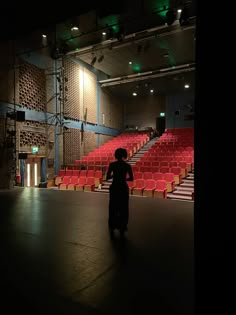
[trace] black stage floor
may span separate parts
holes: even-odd
[[[193,202],[167,200],[130,196],[130,217],[126,242],[120,240],[118,231],[114,240],[110,240],[107,226],[108,204],[108,194],[85,192],[61,191],[46,189],[15,188],[11,191],[0,191],[1,209],[0,213],[1,231],[1,285],[2,289],[1,300],[1,308],[6,307],[4,314],[15,314],[19,312],[26,314],[107,314],[112,315],[121,314],[138,315],[142,314],[175,315],[192,315],[194,310],[193,243]]]

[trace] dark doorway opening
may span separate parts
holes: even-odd
[[[157,117],[156,120],[156,129],[158,133],[158,136],[161,136],[164,132],[166,127],[165,126],[165,117]]]

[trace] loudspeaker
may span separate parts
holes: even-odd
[[[16,111],[14,112],[8,112],[6,116],[17,121],[25,121],[25,112],[23,111]]]
[[[19,153],[18,155],[18,159],[27,159],[28,154],[26,153]]]
[[[16,121],[25,121],[25,112],[23,111],[17,111],[16,114]]]

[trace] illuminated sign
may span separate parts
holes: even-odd
[[[38,153],[38,147],[32,147],[32,153],[34,154]]]

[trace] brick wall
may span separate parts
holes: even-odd
[[[100,106],[100,122],[99,120],[100,125],[103,125],[103,115],[104,117],[104,125],[108,127],[114,127],[112,128],[122,129],[123,127],[123,104],[113,96],[104,89],[101,89]]]
[[[20,64],[19,73],[19,104],[24,106],[27,108],[36,110],[41,111],[46,111],[46,82],[45,71],[39,68],[34,65],[24,62]]]
[[[83,145],[83,151],[84,155],[86,155],[90,152],[95,150],[96,148],[96,135],[95,133],[86,131],[85,133],[84,131],[84,137],[82,145]]]
[[[80,145],[81,138],[80,131],[79,129],[71,128],[70,128],[68,132],[64,133],[64,160],[65,164],[74,164],[76,159],[80,159],[80,151],[81,143]]]

